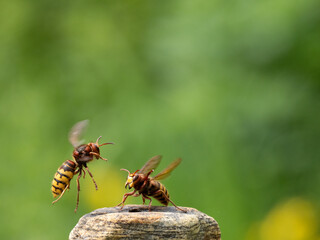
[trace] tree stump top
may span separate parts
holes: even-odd
[[[152,206],[150,212],[147,206],[137,205],[126,205],[122,210],[120,207],[104,208],[98,209],[81,217],[79,221],[69,235],[69,239],[212,239],[221,240],[221,233],[217,222],[211,217],[193,208],[182,207],[187,213],[178,210],[174,207]]]

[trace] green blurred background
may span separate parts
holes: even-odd
[[[182,157],[183,162],[164,183],[167,187],[173,200],[177,205],[193,207],[214,217],[220,223],[223,239],[267,240],[274,239],[320,240],[319,222],[320,178],[319,146],[320,132],[320,5],[318,0],[222,1],[148,1],[142,0],[106,1],[33,1],[12,0],[0,2],[0,99],[1,183],[0,208],[1,214],[0,239],[65,239],[81,216],[97,208],[114,206],[120,202],[125,191],[126,173],[118,170],[123,167],[133,171],[139,168],[152,156],[162,153],[163,159],[158,172],[177,157]],[[71,159],[72,147],[68,140],[68,132],[74,123],[89,118],[90,124],[84,136],[87,141],[94,141],[102,134],[101,142],[115,142],[100,149],[102,156],[110,159],[107,163],[100,160],[92,162],[89,166],[100,189],[95,191],[91,178],[81,179],[80,206],[75,215],[76,185],[72,180],[71,189],[52,207],[51,181],[56,170],[67,159]],[[128,199],[128,203],[143,203],[140,199]]]

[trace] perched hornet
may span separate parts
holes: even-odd
[[[178,210],[185,211],[174,204],[172,200],[170,200],[169,194],[165,186],[158,181],[157,180],[163,179],[169,176],[172,171],[180,164],[182,158],[179,158],[174,161],[166,168],[158,174],[153,178],[149,177],[149,176],[159,164],[161,159],[161,155],[157,155],[148,160],[141,170],[138,170],[131,174],[127,169],[120,169],[128,172],[127,180],[125,184],[125,189],[128,185],[129,189],[133,188],[136,189],[132,192],[124,194],[123,198],[121,203],[116,206],[122,205],[121,209],[122,209],[126,200],[128,196],[132,196],[137,197],[142,195],[143,205],[145,204],[145,199],[149,199],[149,212],[151,209],[151,205],[152,199],[149,197],[152,197],[159,201],[163,205],[167,206],[170,201]]]
[[[95,186],[96,190],[98,189],[97,185],[92,175],[87,166],[87,163],[91,161],[95,158],[100,159],[107,161],[108,160],[100,156],[100,151],[99,147],[113,143],[104,143],[99,146],[98,142],[101,137],[101,135],[95,143],[82,144],[79,140],[80,135],[88,124],[88,119],[83,121],[79,122],[73,126],[69,134],[69,142],[73,145],[74,149],[73,153],[73,157],[75,161],[69,160],[65,161],[58,169],[54,176],[51,189],[54,197],[59,197],[58,199],[52,202],[52,204],[56,203],[62,197],[66,190],[70,188],[70,182],[74,175],[78,174],[77,181],[77,199],[75,211],[76,212],[78,207],[79,201],[79,197],[80,185],[79,180],[83,172],[83,179],[86,173],[85,170],[87,171],[92,179]]]

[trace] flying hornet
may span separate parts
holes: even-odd
[[[171,203],[179,210],[186,212],[186,211],[180,208],[170,199],[169,194],[167,190],[163,184],[158,181],[165,178],[169,176],[172,171],[180,164],[182,158],[179,158],[174,161],[166,168],[154,177],[150,177],[150,175],[158,165],[160,163],[162,156],[158,155],[148,160],[142,168],[138,170],[133,173],[126,169],[120,169],[129,173],[125,184],[125,188],[134,188],[134,191],[124,194],[122,202],[116,206],[122,205],[121,210],[124,206],[124,203],[128,196],[138,197],[138,196],[142,195],[143,205],[145,204],[145,200],[148,199],[149,201],[149,211],[151,210],[151,206],[152,200],[150,197],[152,197],[159,201],[162,204],[166,206]]]
[[[73,155],[72,153],[74,161],[70,160],[66,160],[58,169],[54,176],[51,189],[54,198],[58,197],[52,204],[57,203],[64,194],[67,189],[70,189],[70,182],[75,175],[78,174],[77,181],[77,198],[76,207],[74,211],[76,212],[78,208],[79,202],[79,197],[80,185],[79,180],[83,173],[83,179],[85,176],[87,170],[95,186],[96,190],[98,190],[98,187],[94,179],[92,174],[88,168],[87,163],[94,159],[101,159],[107,162],[107,159],[100,156],[100,151],[99,147],[113,143],[107,143],[99,144],[98,142],[101,136],[97,139],[95,143],[91,142],[87,144],[83,144],[79,139],[84,130],[88,124],[89,120],[85,120],[77,123],[73,126],[69,133],[69,141],[74,146]]]

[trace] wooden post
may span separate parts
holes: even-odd
[[[81,217],[79,221],[69,235],[69,239],[118,239],[205,239],[221,240],[221,233],[217,222],[211,217],[193,208],[181,207],[188,212],[183,212],[173,207],[152,206],[151,211],[148,211],[148,206],[136,205],[126,205],[122,210],[118,207],[98,209]]]

